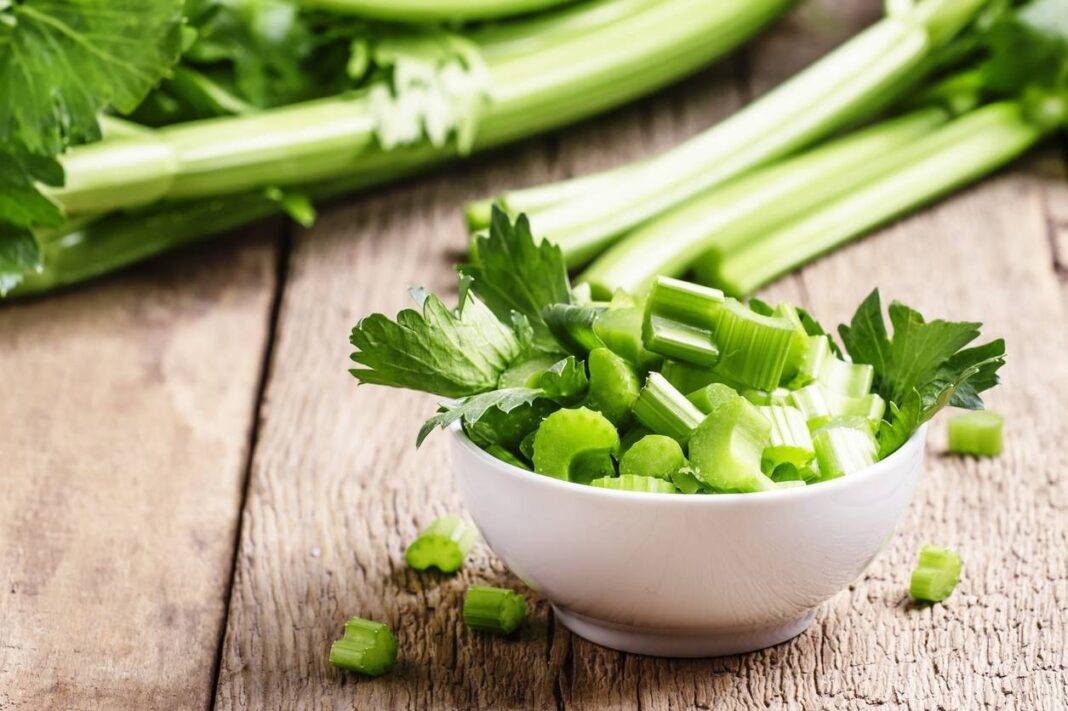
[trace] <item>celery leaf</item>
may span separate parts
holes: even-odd
[[[462,421],[466,427],[481,421],[491,410],[507,416],[523,406],[531,406],[544,394],[540,388],[506,388],[469,396],[452,403],[442,404],[439,413],[430,418],[422,425],[415,444],[419,446],[432,431],[438,427],[445,429],[458,421]],[[543,417],[544,413],[538,413],[534,424]],[[491,443],[505,444],[498,440]]]

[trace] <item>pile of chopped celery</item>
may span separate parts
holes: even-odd
[[[617,291],[609,301],[591,301],[587,290],[571,288],[560,247],[534,238],[524,216],[514,222],[495,208],[490,230],[472,243],[473,262],[460,267],[460,306],[454,310],[424,290],[412,290],[422,312],[405,310],[394,320],[377,313],[362,319],[352,331],[354,374],[360,382],[423,390],[449,398],[421,429],[419,443],[436,427],[461,426],[471,441],[502,461],[551,478],[608,489],[673,494],[747,493],[817,484],[855,473],[892,453],[942,406],[981,409],[980,392],[994,386],[1005,355],[1003,340],[967,347],[979,334],[979,323],[926,320],[916,311],[895,301],[888,308],[892,334],[887,331],[877,289],[862,302],[850,324],[839,327],[840,346],[807,311],[785,302],[772,306],[753,298],[746,304],[718,290],[668,277],[656,277],[645,294]],[[461,548],[438,568],[451,568],[464,552]],[[448,529],[441,539],[454,548],[454,535]]]

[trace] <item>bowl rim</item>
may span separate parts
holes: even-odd
[[[614,498],[623,500],[654,501],[667,505],[702,506],[721,506],[757,504],[828,494],[847,487],[861,486],[867,481],[895,469],[907,459],[923,453],[929,424],[925,422],[894,452],[887,457],[857,472],[817,485],[785,488],[768,491],[741,493],[718,493],[714,495],[666,495],[661,493],[615,490],[567,481],[521,468],[494,457],[470,440],[457,422],[448,428],[456,443],[478,458],[510,478],[571,493],[575,495],[610,500]],[[453,456],[453,469],[458,468],[459,464]]]

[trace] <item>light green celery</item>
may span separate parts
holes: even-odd
[[[607,477],[596,479],[590,482],[591,486],[622,491],[630,491],[672,494],[676,492],[676,487],[672,482],[659,478],[648,476],[622,475],[618,477]]]
[[[790,383],[796,376],[809,349],[809,337],[795,306],[783,301],[775,307],[772,315],[788,322],[793,330],[789,352],[784,367],[780,384]]]
[[[787,406],[759,406],[758,410],[771,424],[770,443],[762,452],[762,469],[769,474],[782,464],[789,464],[799,469],[807,465],[816,456],[805,417],[800,410]]]
[[[542,315],[547,325],[557,340],[575,354],[583,356],[590,351],[605,345],[595,333],[594,324],[606,307],[596,304],[584,305],[557,303],[545,307]]]
[[[681,445],[674,439],[665,435],[650,434],[635,442],[620,459],[620,476],[632,475],[659,478],[670,482],[673,475],[687,463]]]
[[[771,391],[761,390],[750,388],[746,388],[740,391],[740,394],[751,402],[756,405],[786,406],[790,405],[790,399],[792,392],[786,388],[780,387]]]
[[[794,334],[793,326],[784,319],[760,315],[734,299],[726,301],[716,313],[716,323],[712,336],[721,354],[714,371],[729,379],[757,389],[771,390],[780,384]]]
[[[371,676],[379,676],[391,670],[396,661],[396,642],[390,629],[386,625],[368,620],[354,617],[346,622],[344,636],[332,644],[329,655],[329,662],[338,668]]]
[[[617,288],[638,292],[645,290],[656,275],[681,276],[701,255],[726,252],[841,193],[854,184],[852,177],[857,170],[865,170],[873,159],[897,150],[949,120],[947,114],[938,108],[921,111],[862,130],[743,176],[667,211],[631,232],[596,258],[579,277],[597,293],[609,292]]]
[[[805,386],[815,381],[819,376],[826,361],[833,357],[828,336],[824,335],[808,336],[806,346],[790,385],[790,389],[797,389]]]
[[[588,406],[602,413],[608,420],[617,425],[625,420],[639,394],[641,386],[637,374],[628,362],[608,349],[603,347],[591,350],[587,362],[589,374]]]
[[[728,385],[721,383],[711,383],[688,394],[686,398],[705,414],[711,413],[716,407],[733,399],[738,393]]]
[[[949,36],[941,28],[958,30],[982,4],[982,0],[927,0],[912,11],[885,18],[832,53],[712,129],[670,151],[638,165],[617,169],[614,189],[600,188],[596,196],[580,192],[569,200],[530,214],[536,232],[560,244],[572,265],[582,264],[622,233],[716,185],[819,139],[833,130],[877,111],[909,84],[931,51]],[[522,200],[511,194],[504,202],[511,211],[524,211]],[[922,19],[941,25],[936,37],[930,34]],[[938,13],[926,18],[931,8],[938,8]]]
[[[925,602],[941,602],[949,596],[958,583],[962,568],[962,561],[959,555],[953,550],[925,544],[921,549],[916,566],[910,578],[909,594],[913,599]]]
[[[829,418],[837,415],[840,405],[841,398],[834,393],[829,392],[818,384],[813,383],[791,392],[789,399],[791,405],[801,411],[810,423],[817,418]]]
[[[676,360],[704,367],[712,366],[719,359],[719,350],[713,340],[711,330],[716,322],[717,313],[725,301],[722,292],[695,284],[661,276],[654,281],[647,297],[642,333],[644,347],[651,351]]]
[[[470,586],[465,594],[462,613],[465,624],[471,629],[504,636],[512,634],[522,623],[526,615],[526,601],[524,596],[507,589],[484,586]]]
[[[775,485],[761,470],[761,455],[770,442],[770,425],[753,404],[736,394],[733,398],[717,406],[694,431],[689,441],[689,457],[696,476],[717,491],[742,493],[770,490]]]
[[[677,489],[684,494],[710,493],[711,490],[706,483],[696,477],[691,468],[685,467],[672,474],[672,481]]]
[[[702,280],[733,294],[748,294],[780,275],[845,242],[904,213],[984,175],[1019,155],[1039,140],[1047,130],[1031,123],[1017,102],[1002,102],[983,107],[954,121],[894,155],[885,157],[889,167],[883,176],[769,234],[720,260],[702,260],[695,265]]]
[[[834,479],[868,467],[877,461],[878,446],[868,422],[862,418],[840,418],[832,421],[814,432],[812,439],[822,481]]]
[[[713,382],[721,382],[721,378],[709,368],[697,366],[668,359],[670,360],[665,360],[660,370],[660,374],[675,388],[681,392],[688,393],[695,391]]]
[[[658,368],[662,361],[662,357],[646,349],[642,339],[644,308],[641,302],[631,306],[611,306],[597,317],[593,324],[594,333],[606,347],[625,359],[643,373]]]
[[[860,417],[865,419],[873,429],[877,428],[885,412],[886,403],[878,394],[872,393],[859,397],[844,396],[828,389],[819,383],[812,383],[789,393],[789,404],[801,411],[806,418],[810,430],[818,429],[834,418],[841,417]]]
[[[655,433],[671,437],[681,444],[685,444],[693,430],[703,420],[703,414],[661,375],[655,372],[649,374],[646,383],[634,405],[633,411],[636,418],[640,423]]]
[[[717,314],[725,301],[724,294],[718,290],[690,282],[663,276],[654,279],[645,301],[647,312],[683,322],[700,328],[711,329],[716,325]]]
[[[594,463],[618,452],[619,438],[615,426],[599,412],[581,407],[576,409],[561,409],[547,416],[538,427],[533,442],[533,464],[536,472],[564,480],[585,483],[599,473]]]
[[[858,364],[847,362],[837,358],[825,358],[816,380],[827,390],[847,397],[860,397],[869,394],[874,377],[874,367],[868,364]]]
[[[719,360],[719,350],[712,340],[711,333],[707,330],[657,315],[648,315],[643,324],[643,345],[650,351],[675,360],[709,368]]]
[[[409,546],[405,555],[406,561],[413,569],[424,571],[431,567],[435,567],[443,573],[453,573],[459,570],[476,539],[478,534],[476,528],[456,515],[447,515],[434,520]]]
[[[498,378],[498,388],[531,388],[538,387],[538,383],[543,373],[561,359],[556,355],[537,355],[509,366]]]
[[[948,447],[950,452],[988,456],[994,456],[1001,453],[1003,446],[1002,430],[1003,426],[1003,417],[990,409],[956,415],[950,418],[947,423],[948,433]]]
[[[575,0],[298,0],[298,4],[309,9],[321,10],[342,15],[349,14],[354,16],[379,20],[416,23],[453,22],[498,18],[541,10]]]

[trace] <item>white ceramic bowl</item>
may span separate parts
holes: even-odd
[[[911,498],[922,468],[926,425],[891,456],[862,471],[815,486],[760,493],[694,496],[615,491],[570,483],[517,468],[490,456],[453,428],[453,464],[460,491],[486,541],[516,575],[551,602],[560,620],[573,632],[604,647],[649,655],[683,657],[712,656],[747,652],[783,642],[801,633],[813,620],[815,608],[858,577],[891,536]]]

